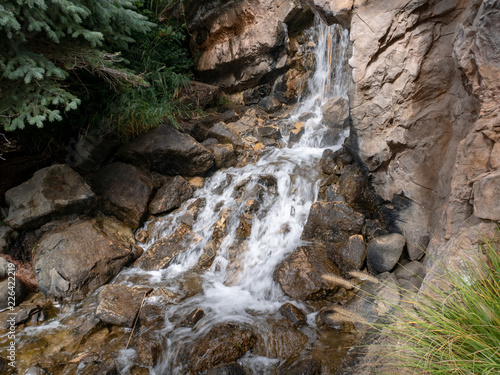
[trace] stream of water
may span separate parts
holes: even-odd
[[[318,22],[310,32],[310,45],[314,44],[316,67],[308,85],[308,92],[298,103],[289,122],[294,124],[303,113],[315,114],[305,124],[305,133],[297,144],[289,145],[286,138],[284,147],[268,150],[257,163],[219,171],[206,182],[204,187],[196,191],[193,201],[200,198],[205,203],[192,229],[196,235],[192,245],[165,270],[148,272],[130,268],[119,277],[119,283],[135,286],[138,273],[150,285],[166,285],[170,291],[180,294],[184,292],[180,286],[187,275],[191,277],[206,247],[213,241],[214,229],[222,220],[226,226],[217,245],[215,258],[211,266],[199,275],[202,291],[176,305],[168,308],[165,327],[161,333],[165,340],[165,348],[161,362],[152,370],[153,374],[185,374],[186,370],[179,361],[179,349],[206,334],[215,324],[228,322],[248,325],[265,337],[268,330],[267,317],[275,313],[283,303],[291,301],[273,280],[273,272],[276,265],[301,244],[301,234],[312,203],[317,199],[319,174],[317,166],[325,147],[320,147],[326,127],[321,124],[322,106],[329,97],[347,97],[349,77],[347,70],[348,33],[335,26],[328,27]],[[256,374],[269,373],[280,360],[269,358],[264,355],[247,355],[239,361]],[[169,216],[167,221],[156,224],[157,238],[167,236],[174,232],[180,224],[187,208]],[[205,317],[193,328],[180,328],[174,323],[177,316],[185,316],[196,307],[205,311]],[[250,223],[251,231],[244,239],[238,231],[241,218],[251,207]],[[305,304],[292,301],[306,312],[310,311]],[[327,146],[335,150],[340,144]],[[314,325],[312,313],[309,318]],[[151,243],[145,246],[146,252]]]

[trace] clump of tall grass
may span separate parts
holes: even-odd
[[[493,239],[480,247],[483,256],[474,260],[465,262],[463,269],[456,271],[444,270],[443,280],[445,287],[440,283],[439,287],[426,284],[419,294],[410,292],[406,294],[407,303],[398,306],[395,313],[390,317],[388,322],[375,324],[375,328],[383,330],[396,343],[397,348],[383,348],[388,354],[389,363],[399,368],[403,367],[415,374],[430,374],[434,375],[447,374],[500,374],[500,262],[499,243]]]

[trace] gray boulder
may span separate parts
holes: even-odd
[[[66,164],[58,164],[37,171],[31,179],[18,186],[7,191],[5,195],[6,202],[9,206],[9,213],[4,222],[13,228],[33,229],[62,216],[81,213],[88,209],[94,201],[95,195],[79,174],[74,171]]]
[[[33,267],[38,281],[39,290],[45,295],[80,300],[115,276],[123,267],[133,259],[133,248],[135,243],[132,231],[122,223],[110,218],[95,218],[97,219],[81,220],[47,233],[41,238],[35,258]]]
[[[382,273],[390,271],[395,267],[400,258],[406,243],[405,238],[400,234],[396,233],[393,233],[372,239],[369,243],[367,249],[367,259],[369,268],[376,273]]]
[[[193,196],[193,189],[183,177],[178,176],[167,179],[163,186],[159,189],[155,196],[149,205],[149,210],[151,214],[157,214],[170,211],[180,207],[182,203]]]
[[[141,136],[119,150],[116,156],[118,159],[135,164],[166,175],[174,175],[193,176],[202,175],[212,167],[213,163],[213,157],[210,152],[192,137],[186,134],[180,132],[168,125],[161,125],[156,128]]]
[[[153,183],[148,174],[131,165],[118,162],[109,165],[99,171],[94,177],[94,190],[103,196],[103,209],[106,214],[113,215],[125,223],[133,228],[137,228],[142,222],[147,214],[148,203],[154,187]]]

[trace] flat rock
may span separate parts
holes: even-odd
[[[169,175],[195,176],[202,175],[212,167],[213,163],[213,157],[210,152],[192,137],[186,134],[180,132],[168,125],[161,125],[156,128],[141,136],[119,149],[116,157],[127,162],[144,167],[162,174]]]
[[[90,207],[94,201],[95,195],[79,174],[74,171],[66,164],[59,164],[36,171],[31,179],[18,186],[8,190],[5,194],[5,199],[9,207],[9,213],[5,221],[12,228],[32,229],[63,216],[82,213]]]
[[[326,283],[321,276],[328,274],[340,276],[340,271],[336,265],[328,259],[326,252],[326,247],[321,245],[315,245],[307,247],[299,247],[287,257],[275,268],[274,275],[274,280],[280,284],[286,295],[299,300],[309,300],[318,299],[330,292],[334,292],[339,288]]]
[[[46,296],[69,298],[79,300],[111,279],[133,258],[133,248],[135,243],[132,231],[122,223],[110,218],[96,218],[87,220],[81,220],[47,233],[40,240],[33,267],[38,281],[39,290]]]
[[[104,212],[114,216],[133,228],[137,228],[143,221],[147,214],[148,203],[152,193],[154,185],[152,180],[149,175],[138,168],[131,165],[119,162],[115,162],[106,166],[97,173],[93,178],[94,182],[93,187],[102,197],[103,201],[103,208]]]
[[[98,296],[98,303],[95,314],[102,322],[114,325],[132,328],[145,296],[148,289],[144,288],[136,288],[119,285],[105,285]]]
[[[193,190],[189,183],[181,176],[176,176],[168,179],[158,191],[149,205],[149,212],[152,214],[157,214],[170,211],[180,207],[182,203],[189,199],[193,196]]]
[[[369,242],[367,249],[367,259],[369,268],[377,273],[382,273],[390,271],[395,267],[401,256],[406,242],[405,238],[400,233],[392,233],[387,235],[375,238]]]
[[[188,368],[194,373],[200,373],[221,364],[228,364],[235,361],[242,356],[255,345],[256,338],[252,332],[235,324],[221,324],[214,327],[206,334],[201,338],[190,344],[185,349],[184,355]]]

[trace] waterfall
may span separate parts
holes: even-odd
[[[268,316],[275,313],[283,303],[291,301],[273,280],[273,272],[277,264],[301,244],[301,234],[311,206],[317,198],[319,173],[317,165],[324,149],[321,145],[326,127],[321,124],[321,108],[327,99],[337,96],[347,97],[348,82],[347,59],[348,33],[337,26],[329,27],[317,21],[315,27],[309,32],[311,45],[315,45],[315,70],[309,82],[308,92],[297,104],[289,122],[296,122],[302,113],[310,112],[314,115],[305,122],[305,132],[300,141],[287,147],[268,150],[257,163],[238,168],[220,170],[207,180],[204,187],[196,191],[195,196],[190,202],[204,202],[192,227],[192,245],[166,269],[158,271],[145,271],[135,268],[124,271],[116,281],[128,285],[163,286],[173,293],[182,295],[186,290],[181,286],[193,279],[193,269],[198,270],[194,277],[201,286],[201,290],[177,304],[168,305],[165,326],[159,334],[164,338],[164,351],[160,363],[151,371],[155,374],[187,374],[179,357],[182,348],[206,334],[216,323],[242,323],[265,337]],[[239,361],[256,374],[271,373],[280,360],[248,354]],[[167,236],[176,231],[188,209],[188,203],[183,209],[156,224],[157,238]],[[205,317],[193,328],[180,326],[174,322],[180,316],[185,316],[196,308],[204,309]],[[215,258],[208,269],[200,270],[199,263],[208,249],[215,251]],[[240,235],[241,220],[246,214],[251,231],[247,236]],[[214,245],[214,229],[222,223],[224,227]],[[306,312],[311,311],[305,303],[292,301]],[[341,143],[328,148],[339,149]],[[144,246],[146,251],[153,243]]]

